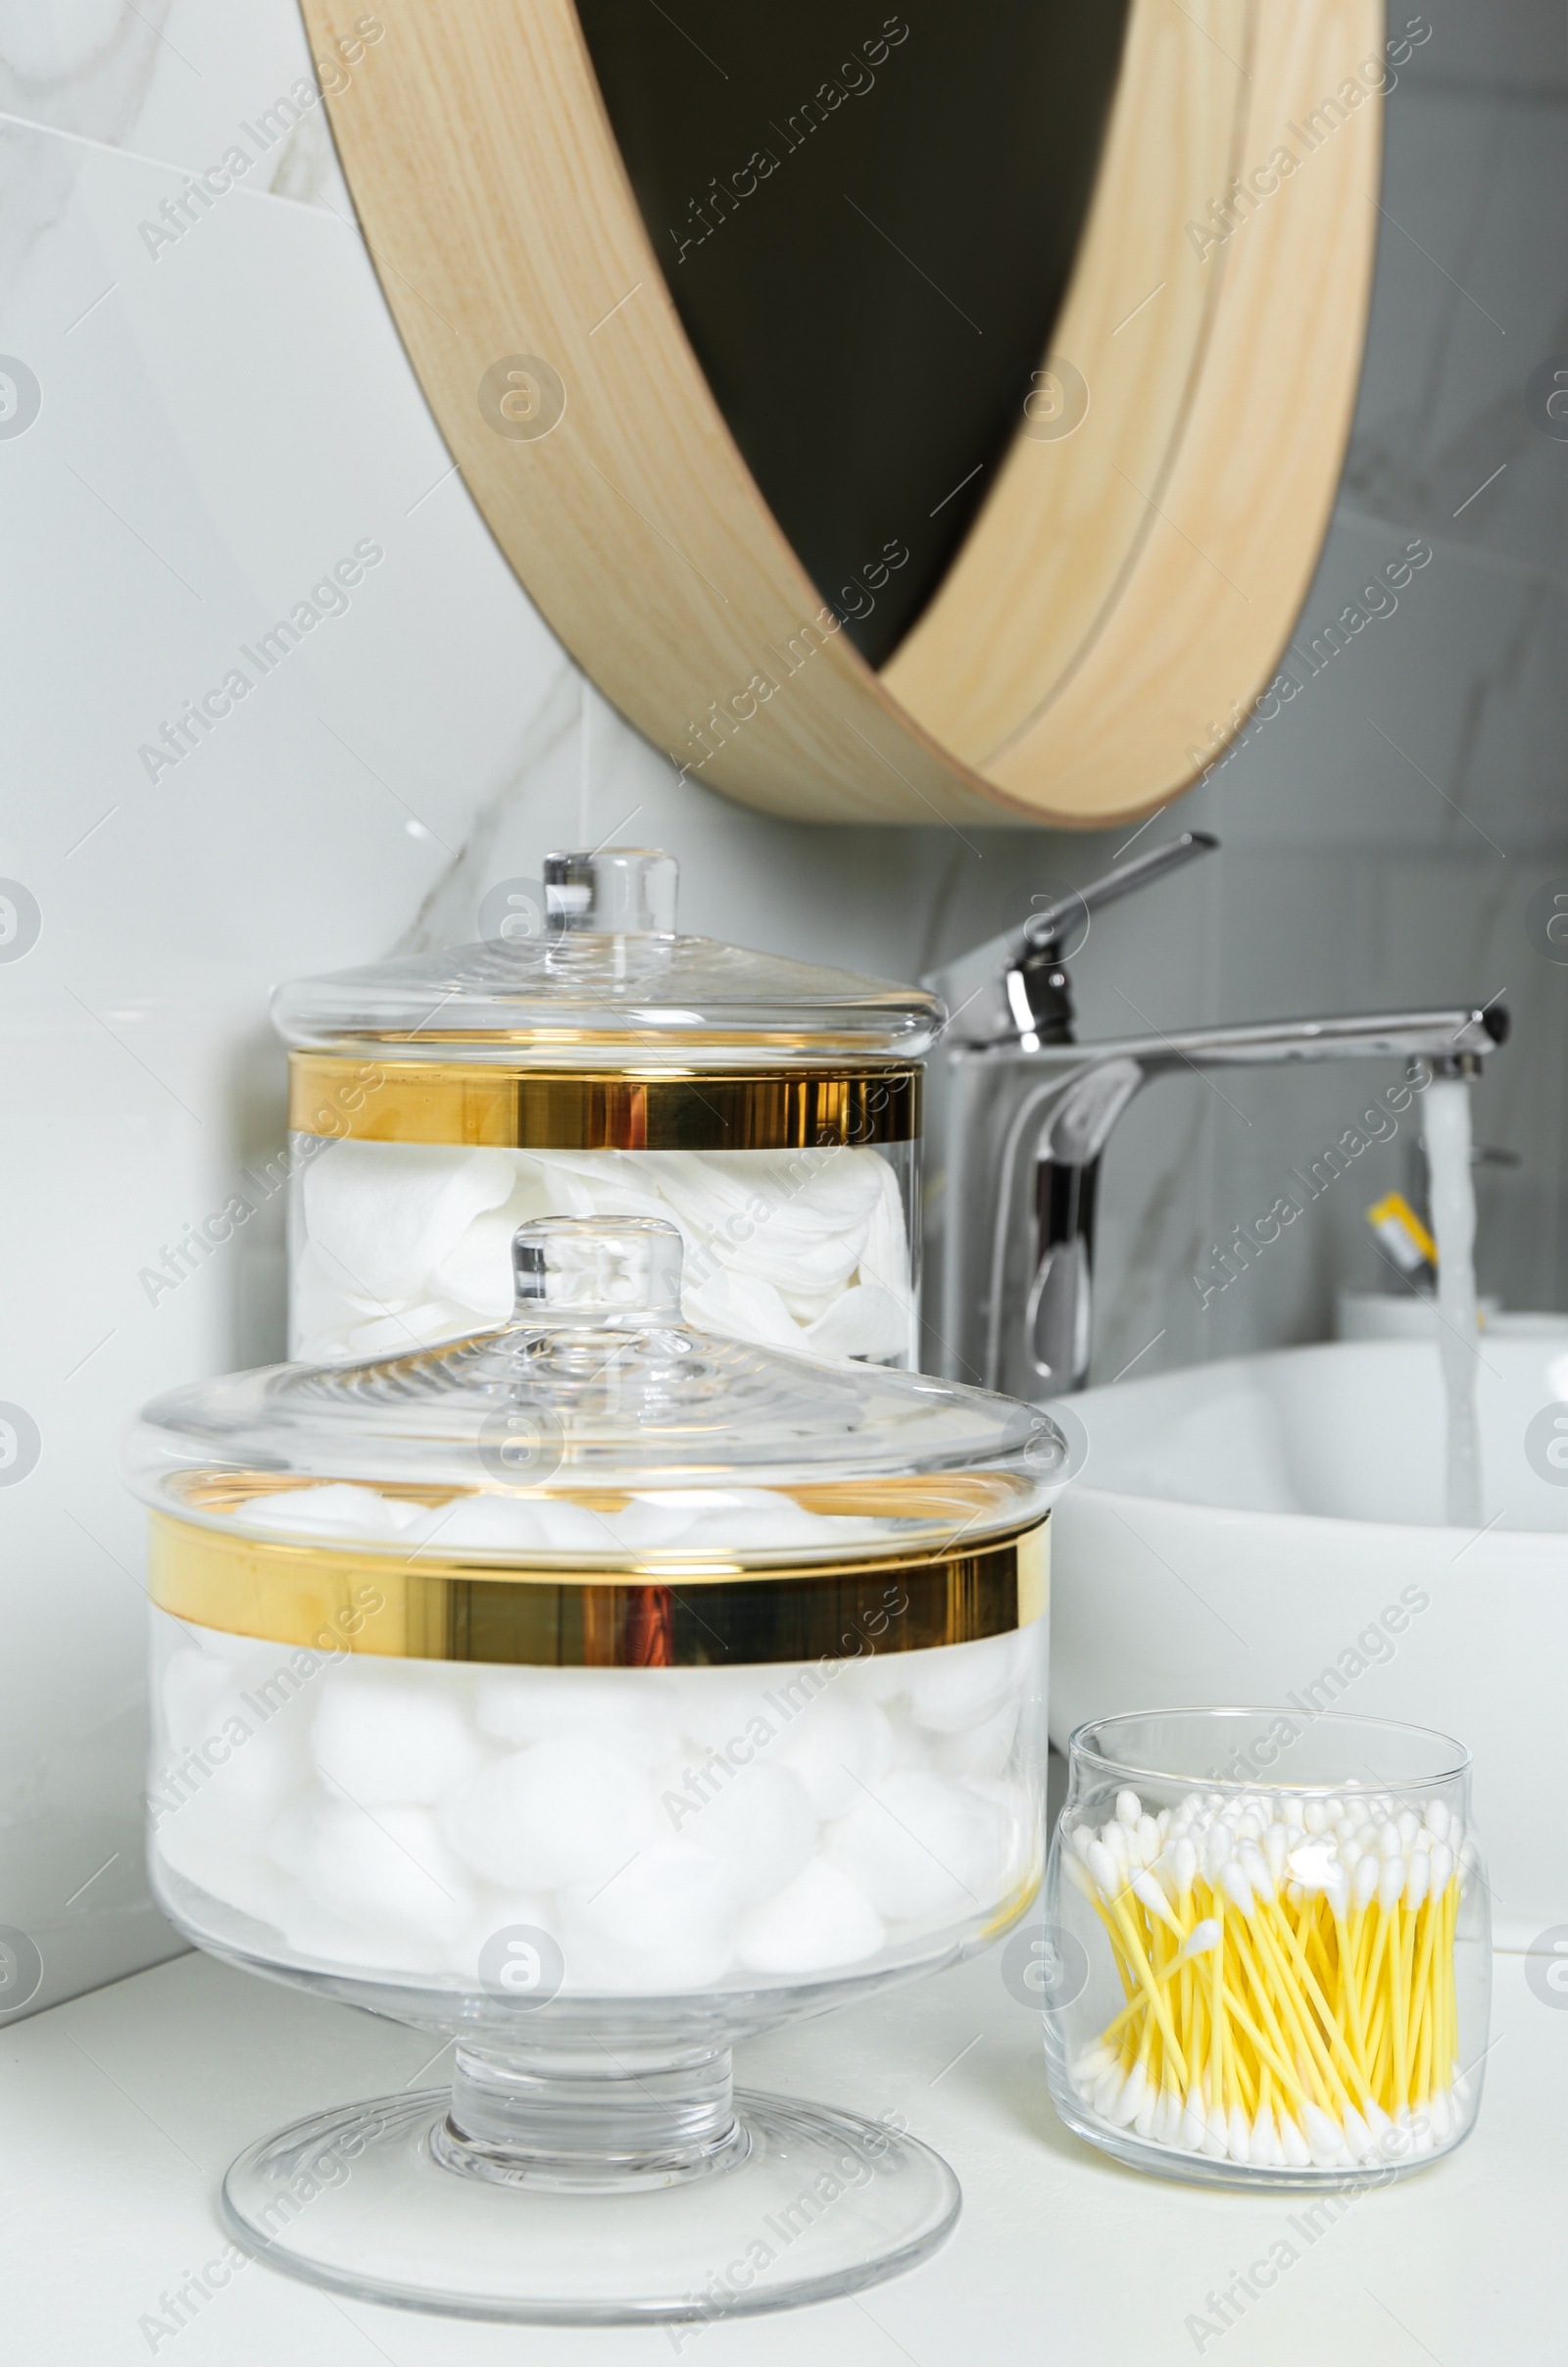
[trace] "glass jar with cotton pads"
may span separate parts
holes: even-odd
[[[943,2239],[959,2207],[953,2173],[911,2134],[833,2108],[731,2092],[733,2041],[957,1960],[1010,1928],[1042,1877],[1049,1510],[1067,1474],[1066,1442],[1044,1414],[1010,1401],[873,1364],[837,1367],[687,1327],[680,1314],[680,1234],[655,1219],[536,1220],[514,1238],[515,1307],[505,1325],[387,1362],[274,1367],[186,1389],[150,1405],[132,1439],[132,1483],[149,1507],[154,1697],[148,1849],[157,1896],[180,1931],[224,1960],[458,2040],[450,2086],[324,2113],[253,2146],[228,2173],[225,2209],[246,2243],[286,2269],[341,2290],[478,2316],[561,2321],[699,2318],[821,2297],[907,2266]],[[316,2162],[309,2209],[290,2207],[291,2179]]]
[[[1479,2109],[1488,2043],[1491,1968],[1489,1894],[1470,1815],[1470,1756],[1459,1743],[1421,1728],[1334,1712],[1230,1708],[1141,1712],[1084,1724],[1069,1740],[1069,1789],[1053,1845],[1045,1899],[1052,1976],[1045,2025],[1048,2076],[1058,2114],[1079,2135],[1132,2166],[1198,2183],[1292,2188],[1363,2186],[1420,2170],[1464,2141]]]
[[[658,851],[619,848],[548,856],[539,886],[514,885],[480,943],[285,985],[274,997],[273,1021],[290,1047],[290,1353],[311,1358],[390,1356],[504,1318],[511,1302],[510,1242],[519,1222],[544,1215],[644,1214],[676,1224],[685,1242],[685,1312],[706,1328],[836,1360],[912,1363],[917,1307],[921,1059],[942,1020],[942,1005],[922,991],[780,959],[676,931],[677,864]]]

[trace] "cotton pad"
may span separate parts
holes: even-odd
[[[504,1152],[450,1150],[441,1145],[384,1144],[347,1140],[335,1142],[306,1167],[303,1198],[307,1233],[325,1272],[338,1274],[345,1291],[377,1302],[416,1297],[480,1211],[506,1203],[514,1187],[514,1169]]]
[[[505,1318],[512,1306],[511,1240],[518,1224],[544,1214],[651,1216],[676,1223],[688,1254],[683,1299],[688,1317],[724,1333],[812,1354],[828,1361],[902,1358],[909,1351],[914,1296],[898,1174],[875,1149],[851,1145],[816,1153],[467,1150],[458,1146],[342,1141],[319,1155],[304,1173],[302,1237],[294,1267],[293,1333],[299,1355],[368,1357],[407,1350]]]

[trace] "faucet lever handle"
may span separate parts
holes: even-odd
[[[1210,833],[1189,830],[1169,842],[1139,857],[1051,904],[1023,924],[1017,958],[1029,955],[1058,956],[1078,914],[1092,914],[1119,898],[1161,877],[1200,856],[1218,850],[1220,842]]]

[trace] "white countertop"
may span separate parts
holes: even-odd
[[[1356,2197],[1310,2243],[1292,2227],[1311,2197],[1236,2195],[1146,2179],[1108,2163],[1059,2127],[1047,2095],[1037,2014],[1011,2001],[992,1954],[911,1989],[740,2048],[738,2074],[752,2084],[904,2115],[958,2171],[966,2202],[956,2233],[929,2263],[858,2298],[768,2318],[695,2328],[578,2332],[482,2326],[334,2299],[252,2262],[174,2336],[140,2327],[169,2290],[222,2249],[215,2199],[221,2171],[248,2141],[311,2109],[434,2080],[426,2038],[187,1955],[13,2026],[0,2037],[0,2230],[7,2357],[31,2367],[110,2367],[173,2356],[179,2367],[270,2367],[294,2358],[318,2367],[427,2367],[527,2360],[633,2367],[696,2354],[704,2367],[798,2362],[808,2348],[814,2367],[1069,2360],[1131,2367],[1220,2356],[1225,2367],[1408,2367],[1562,2362],[1568,2349],[1558,2283],[1568,2197],[1568,2011],[1552,2011],[1527,1989],[1522,1957],[1498,1957],[1487,2089],[1477,2134],[1452,2159],[1395,2187]],[[1229,2332],[1201,2337],[1205,2298],[1283,2240],[1298,2255]]]

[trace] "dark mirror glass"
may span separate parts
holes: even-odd
[[[894,14],[843,0],[578,0],[581,20],[620,150],[687,332],[750,468],[803,563],[870,663],[883,663],[931,598],[988,491],[1045,357],[1085,222],[1121,53],[1128,0],[905,0]]]

